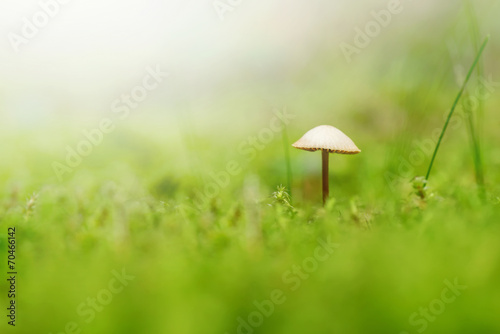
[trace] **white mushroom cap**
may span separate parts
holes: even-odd
[[[296,142],[291,146],[301,149],[311,151],[322,150],[326,150],[331,153],[354,154],[361,152],[351,139],[340,130],[330,125],[320,125],[308,131]]]

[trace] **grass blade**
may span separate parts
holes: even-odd
[[[489,36],[487,36],[484,41],[479,50],[471,67],[470,68],[462,86],[457,95],[451,108],[444,125],[440,135],[431,159],[427,172],[425,179],[428,180],[436,156],[441,143],[443,137],[448,125],[450,120],[459,101],[472,74],[489,40]]]
[[[290,147],[288,137],[286,125],[283,121],[282,137],[284,154],[286,167],[287,177],[287,186],[288,192],[290,196],[290,202],[292,199],[292,180],[293,176],[292,175],[292,171],[290,159],[290,155],[289,151]]]
[[[478,187],[479,197],[484,200],[486,198],[484,180],[484,166],[482,161],[481,144],[480,134],[483,133],[484,115],[484,105],[482,99],[478,99],[477,111],[475,115],[471,109],[464,105],[469,125],[469,133],[474,163],[476,183]],[[467,11],[472,40],[476,52],[479,52],[479,28],[477,19],[472,2],[469,0],[467,3]],[[482,85],[481,80],[483,76],[483,70],[482,61],[478,61],[476,73],[477,73],[478,88]],[[476,125],[474,125],[474,115],[476,117]]]

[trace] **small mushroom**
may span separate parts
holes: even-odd
[[[324,205],[329,195],[328,167],[329,163],[329,153],[352,154],[356,154],[361,152],[351,139],[340,130],[330,125],[320,125],[308,131],[298,140],[292,146],[296,148],[311,151],[322,150],[322,177],[323,199],[323,205]]]

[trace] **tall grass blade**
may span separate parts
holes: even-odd
[[[283,121],[282,137],[284,154],[286,167],[287,177],[287,186],[288,192],[290,196],[290,201],[292,201],[292,180],[293,180],[291,164],[290,159],[290,151],[289,153],[290,148],[287,131],[286,125]]]
[[[482,159],[481,140],[480,134],[483,134],[484,116],[484,105],[482,99],[478,99],[478,105],[475,115],[473,110],[464,105],[467,116],[467,120],[469,124],[469,132],[474,162],[476,183],[478,187],[479,197],[484,200],[486,197],[485,190],[484,171],[484,167]],[[478,52],[480,47],[479,40],[479,27],[476,14],[473,7],[472,2],[469,0],[467,2],[467,12],[472,41],[476,52]],[[477,65],[477,84],[479,88],[482,86],[481,80],[483,77],[483,65],[481,59]],[[474,116],[476,120],[476,125],[474,125]]]
[[[469,106],[464,106],[464,107],[468,128],[469,138],[470,138],[474,164],[476,180],[478,187],[479,195],[483,200],[485,195],[484,190],[484,179],[480,148],[479,145],[479,139],[474,122],[474,116],[473,112]]]
[[[471,67],[470,68],[462,86],[457,95],[451,108],[441,132],[430,162],[425,179],[428,180],[435,159],[442,140],[450,120],[459,101],[472,74],[489,40],[489,34],[485,39],[479,50]]]

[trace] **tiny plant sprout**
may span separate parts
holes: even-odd
[[[329,125],[320,125],[308,131],[297,141],[292,145],[293,147],[304,150],[311,151],[322,150],[322,178],[323,200],[323,205],[324,205],[329,195],[328,167],[329,163],[329,153],[352,154],[356,154],[361,152],[360,150],[348,136],[338,129]]]
[[[416,176],[413,180],[413,188],[415,192],[415,194],[423,200],[425,200],[427,193],[427,180],[425,177],[421,176]]]

